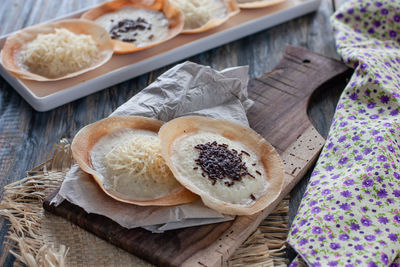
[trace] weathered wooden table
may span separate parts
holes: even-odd
[[[51,150],[53,145],[63,138],[71,138],[83,126],[108,116],[116,108],[149,84],[157,77],[172,66],[172,65],[154,71],[104,90],[100,92],[47,112],[42,113],[34,111],[13,89],[4,79],[0,77],[0,198],[3,186],[24,177],[26,171],[44,161],[46,156]],[[338,59],[328,17],[333,13],[333,6],[330,1],[322,0],[318,11],[219,47],[187,59],[200,64],[209,65],[217,70],[232,66],[250,65],[250,77],[256,77],[271,70],[279,61],[287,44],[304,47],[321,54]],[[0,9],[0,36],[4,34],[90,6],[103,2],[102,0],[3,0]],[[319,95],[310,103],[309,114],[312,121],[322,136],[326,137],[338,98],[344,87],[343,82]],[[291,192],[290,220],[293,218],[305,189],[309,174]],[[8,229],[4,220],[0,216],[0,243],[1,245]],[[2,257],[0,262],[5,262],[5,266],[11,266],[13,261],[12,256]],[[287,257],[292,258],[294,253],[289,252]]]

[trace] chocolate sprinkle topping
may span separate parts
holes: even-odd
[[[147,22],[144,18],[139,18],[135,20],[127,19],[125,19],[118,21],[118,23],[111,28],[110,32],[110,36],[112,39],[116,39],[121,36],[121,32],[122,33],[134,32],[133,36],[137,36],[137,31],[140,31],[151,30],[151,24]],[[134,42],[137,40],[134,38],[124,38],[126,39],[122,39],[122,41],[127,42]],[[154,37],[149,37],[150,40]]]
[[[134,38],[123,38],[122,41],[127,42],[134,42],[137,40]]]
[[[233,182],[225,182],[223,183],[229,187],[233,185],[235,183]],[[216,181],[216,180],[215,179],[215,181]]]
[[[247,152],[243,150],[241,150],[241,154],[242,153],[246,155],[249,156],[251,155]]]
[[[242,155],[233,149],[229,149],[227,144],[219,144],[215,141],[211,143],[209,142],[202,144],[198,144],[193,148],[200,150],[199,158],[195,159],[195,163],[201,167],[202,171],[202,175],[204,178],[206,174],[209,180],[211,180],[213,185],[216,183],[217,179],[228,179],[231,180],[223,183],[229,187],[233,185],[236,181],[241,181],[243,177],[248,176],[256,178],[248,172],[245,162],[242,162]]]

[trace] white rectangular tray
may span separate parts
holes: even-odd
[[[50,82],[38,82],[15,78],[0,65],[0,73],[27,102],[37,111],[46,111],[70,102],[124,81],[138,76],[164,66],[232,41],[257,32],[316,10],[321,0],[288,0],[281,4],[267,8],[241,10],[241,12],[216,29],[204,33],[189,35],[180,35],[162,44],[144,51],[123,55],[114,55],[111,60],[101,67],[93,71],[65,80]],[[87,9],[56,19],[78,18]],[[0,41],[0,50],[3,46],[6,36],[1,36]]]

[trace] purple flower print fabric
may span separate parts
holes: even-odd
[[[400,0],[374,1],[370,0],[348,1],[331,17],[336,39],[338,52],[346,63],[354,68],[355,72],[340,98],[328,138],[318,161],[288,237],[288,242],[309,265],[316,266],[398,266],[396,258],[400,253],[400,72]]]

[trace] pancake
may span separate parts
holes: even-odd
[[[231,17],[239,13],[239,9],[235,1],[231,0],[171,0],[171,3],[178,7],[182,12],[185,18],[184,28],[182,33],[187,34],[198,33],[210,30],[222,24],[226,21]]]
[[[147,0],[138,0],[134,1],[124,0],[114,0],[116,1],[107,2],[84,13],[81,18],[93,21],[105,28],[110,35],[114,46],[114,52],[120,54],[133,52],[147,49],[166,41],[176,36],[183,30],[184,20],[182,13],[174,6],[165,0],[156,0],[151,3]]]
[[[251,129],[227,121],[194,116],[175,119],[163,125],[159,132],[163,157],[178,181],[188,189],[201,197],[205,205],[224,214],[239,215],[249,215],[260,211],[265,208],[277,198],[280,193],[283,182],[283,165],[274,148],[265,140]]]
[[[99,67],[107,62],[111,57],[113,53],[113,48],[111,40],[106,31],[100,26],[90,21],[75,19],[69,19],[31,27],[21,30],[7,38],[1,53],[1,61],[5,69],[17,77],[20,78],[39,81],[52,81],[69,78],[79,75]]]
[[[145,206],[151,205],[164,206],[181,204],[193,201],[197,196],[187,190],[176,180],[166,164],[161,154],[160,142],[157,133],[163,122],[143,117],[128,116],[126,117],[111,117],[86,126],[79,131],[73,140],[71,147],[74,158],[78,163],[82,170],[90,174],[105,193],[117,200],[128,203]]]

